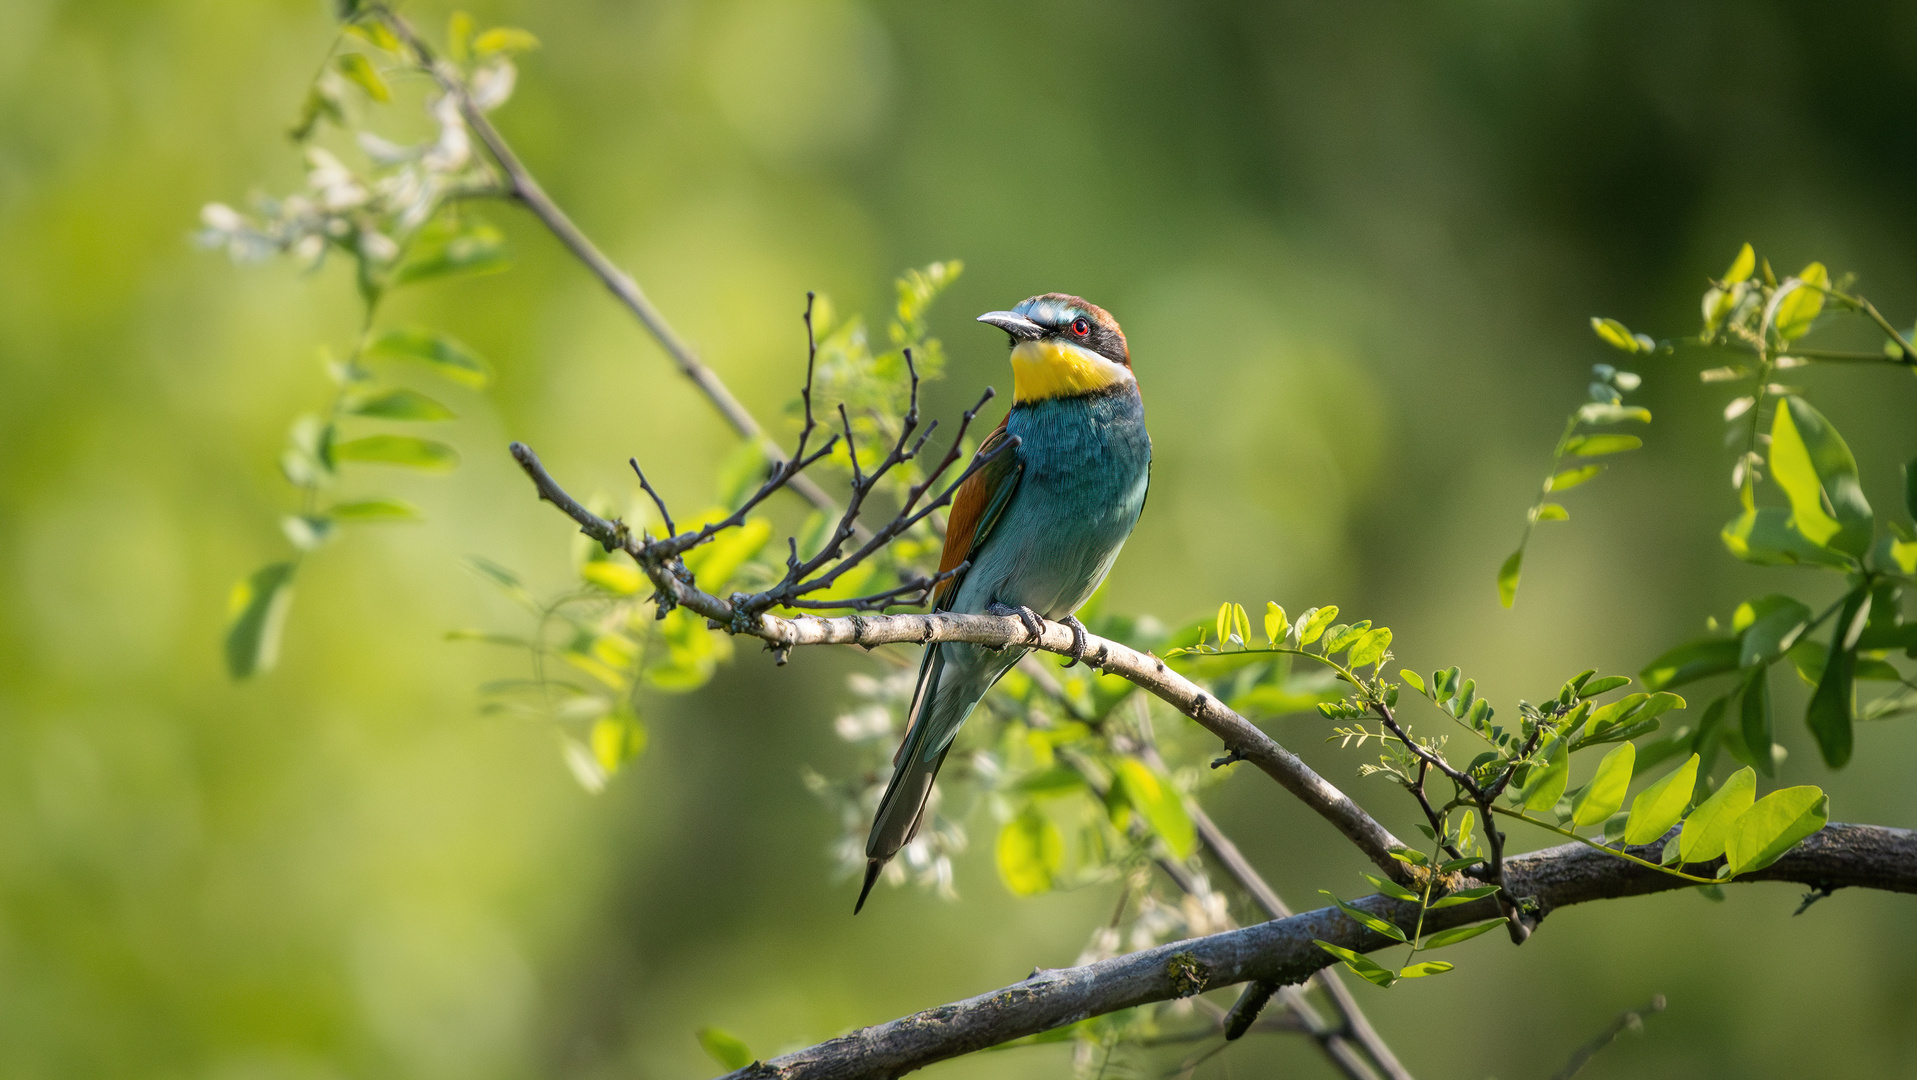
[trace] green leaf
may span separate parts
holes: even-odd
[[[1535,508],[1533,516],[1535,521],[1569,521],[1568,510],[1560,504],[1553,502],[1545,502],[1540,504]]]
[[[684,562],[701,589],[720,595],[741,566],[759,554],[771,537],[772,529],[769,518],[751,517],[739,527],[721,532],[708,542],[685,554]],[[854,575],[865,567],[858,567],[839,579],[835,586],[813,598],[823,600],[859,595],[855,590],[863,586],[864,578],[854,581]]]
[[[1424,950],[1432,950],[1445,947],[1465,941],[1505,925],[1503,918],[1474,925],[1449,929],[1435,933],[1426,937],[1420,948]]]
[[[1741,603],[1733,616],[1733,629],[1740,632],[1740,665],[1746,667],[1774,660],[1791,648],[1810,621],[1812,613],[1809,607],[1788,596],[1772,595]]]
[[[478,574],[496,587],[507,597],[524,606],[538,610],[538,606],[518,577],[510,570],[498,564],[479,556],[470,556],[461,561],[467,568]]]
[[[397,420],[434,421],[455,419],[455,414],[444,405],[424,395],[408,389],[397,389],[372,397],[351,398],[342,403],[342,411],[348,414]]]
[[[1553,492],[1564,491],[1578,486],[1588,481],[1604,470],[1605,466],[1598,464],[1591,464],[1559,472],[1551,478],[1547,489]]]
[[[1829,279],[1827,269],[1821,263],[1813,262],[1798,273],[1797,278],[1802,284],[1793,288],[1777,301],[1772,325],[1779,337],[1787,341],[1801,336],[1808,331],[1824,307],[1825,297],[1821,287],[1828,287]]]
[[[1595,425],[1616,423],[1628,421],[1646,423],[1650,423],[1653,415],[1647,408],[1592,402],[1584,405],[1579,409],[1578,418],[1581,423]]]
[[[1745,243],[1740,249],[1734,260],[1721,279],[1725,285],[1733,285],[1748,279],[1754,270],[1756,262],[1754,251],[1751,244]]]
[[[1370,982],[1383,988],[1388,988],[1399,978],[1396,974],[1359,953],[1315,938],[1314,943],[1331,955],[1343,961],[1356,974]]]
[[[580,574],[583,579],[616,595],[634,595],[645,585],[647,580],[639,569],[631,565],[600,560],[587,562],[580,567]]]
[[[1340,910],[1353,919],[1376,933],[1400,942],[1409,942],[1405,932],[1394,924],[1371,914],[1337,897],[1328,891],[1320,890],[1322,894],[1329,898]]]
[[[1700,758],[1695,752],[1685,763],[1640,793],[1633,802],[1624,835],[1625,843],[1632,845],[1647,844],[1660,837],[1681,819],[1694,791]]]
[[[282,531],[292,545],[301,552],[317,550],[333,537],[336,525],[331,518],[323,515],[286,515],[281,520]]]
[[[1608,676],[1592,680],[1577,690],[1576,697],[1580,700],[1587,700],[1627,685],[1631,682],[1631,678],[1624,676]]]
[[[1791,501],[1791,523],[1809,542],[1860,558],[1866,551],[1873,534],[1874,517],[1859,484],[1857,465],[1848,445],[1822,415],[1799,396],[1785,395],[1775,413],[1770,452],[1771,474]]]
[[[1781,789],[1759,800],[1735,820],[1726,844],[1729,876],[1759,870],[1771,864],[1802,840],[1824,827],[1828,820],[1828,797],[1817,787],[1808,785]]]
[[[1635,760],[1636,747],[1633,743],[1625,742],[1618,745],[1601,760],[1595,775],[1579,794],[1573,805],[1573,825],[1580,828],[1602,823],[1621,808],[1628,789]]]
[[[1408,669],[1401,669],[1399,674],[1402,679],[1420,693],[1429,696],[1429,692],[1423,677],[1416,672]]]
[[[386,331],[370,343],[367,350],[371,355],[420,360],[429,364],[440,375],[476,389],[485,387],[491,378],[490,368],[483,359],[452,337],[422,328],[410,327]]]
[[[715,1027],[706,1027],[697,1032],[698,1042],[707,1054],[722,1068],[735,1071],[750,1065],[756,1060],[746,1043],[729,1033]]]
[[[1731,831],[1737,820],[1753,804],[1756,781],[1754,768],[1748,766],[1730,775],[1717,791],[1696,808],[1685,822],[1680,838],[1680,860],[1685,863],[1707,862],[1723,854]]]
[[[1183,803],[1182,797],[1169,780],[1136,758],[1124,757],[1117,760],[1115,772],[1128,800],[1150,826],[1153,832],[1165,842],[1173,857],[1181,861],[1190,857],[1195,850],[1197,837],[1193,823]]]
[[[1740,733],[1747,747],[1751,748],[1756,763],[1768,777],[1774,774],[1774,765],[1770,755],[1762,751],[1773,744],[1773,720],[1767,667],[1760,666],[1753,670],[1743,689],[1740,711]]]
[[[1355,669],[1375,664],[1381,662],[1393,638],[1392,631],[1388,628],[1377,628],[1365,633],[1351,648],[1348,664],[1350,668]]]
[[[1001,878],[1010,891],[1019,896],[1039,895],[1053,889],[1055,875],[1062,869],[1064,858],[1064,841],[1057,827],[1046,817],[1032,808],[1001,827],[996,846],[997,863]]]
[[[459,456],[455,448],[443,443],[414,437],[382,434],[362,437],[337,443],[332,447],[335,460],[391,465],[435,472],[449,471],[457,467]]]
[[[1407,966],[1399,970],[1397,974],[1400,979],[1416,978],[1448,972],[1454,969],[1454,965],[1443,961],[1427,961]]]
[[[1274,648],[1281,645],[1289,633],[1289,623],[1284,609],[1275,602],[1268,601],[1264,622],[1264,630],[1270,644]]]
[[[1428,910],[1435,910],[1469,903],[1495,895],[1500,889],[1496,886],[1483,886],[1454,892],[1431,904]]]
[[[475,56],[484,57],[495,54],[524,52],[539,48],[539,40],[531,33],[521,28],[502,26],[482,31],[472,42],[472,49]]]
[[[1512,607],[1519,582],[1524,551],[1521,546],[1505,560],[1498,573],[1497,581],[1501,605],[1508,609]]]
[[[1612,434],[1580,435],[1567,441],[1564,448],[1566,454],[1588,457],[1595,457],[1634,450],[1643,446],[1643,440],[1637,436]]]
[[[413,522],[424,520],[423,514],[414,506],[401,500],[388,498],[379,498],[335,505],[326,512],[338,522],[349,523]]]
[[[1232,627],[1233,604],[1228,601],[1221,603],[1216,616],[1216,638],[1219,649],[1223,650],[1227,644]]]
[[[1832,645],[1806,713],[1806,722],[1817,742],[1822,756],[1829,768],[1841,768],[1847,763],[1853,748],[1854,680],[1857,657],[1853,639],[1846,645],[1847,628],[1855,626],[1869,594],[1860,588],[1848,595],[1837,622]]]
[[[1592,317],[1591,322],[1593,330],[1602,341],[1624,352],[1633,353],[1641,351],[1641,346],[1631,331],[1620,322],[1611,318]]]
[[[1559,740],[1546,759],[1547,765],[1531,782],[1524,801],[1525,810],[1544,812],[1553,809],[1562,797],[1568,782],[1569,753],[1566,741]]]
[[[1368,881],[1382,894],[1404,902],[1415,903],[1421,902],[1421,896],[1388,879],[1367,873],[1361,875]]]
[[[1310,644],[1318,639],[1337,617],[1338,609],[1335,605],[1328,605],[1324,607],[1311,609],[1301,616],[1301,628],[1299,634],[1300,645]]]
[[[1677,687],[1710,676],[1734,670],[1739,666],[1740,646],[1736,639],[1705,639],[1678,646],[1654,660],[1640,672],[1639,679],[1649,690],[1660,690]]]
[[[475,276],[503,272],[511,267],[511,248],[503,232],[488,222],[467,216],[457,217],[442,213],[420,229],[407,246],[405,256],[392,275],[393,285],[410,284],[442,277],[461,275]]]
[[[1346,626],[1334,626],[1327,631],[1324,650],[1327,655],[1337,654],[1351,648],[1369,630],[1371,625],[1368,619]]]
[[[229,623],[225,641],[225,657],[230,676],[237,680],[272,670],[277,661],[281,636],[292,597],[292,585],[296,567],[293,562],[280,562],[263,567],[235,585],[229,597]]]
[[[366,55],[355,53],[343,53],[338,56],[335,66],[344,77],[359,87],[372,99],[379,102],[390,102],[391,94],[385,82]]]
[[[632,714],[617,714],[599,718],[590,731],[589,743],[595,759],[606,776],[615,775],[624,765],[640,755],[646,746],[647,736],[646,729]]]
[[[1722,528],[1720,536],[1729,551],[1741,560],[1758,565],[1820,565],[1842,570],[1850,569],[1853,562],[1840,553],[1815,544],[1797,530],[1787,507],[1752,507],[1746,509]]]

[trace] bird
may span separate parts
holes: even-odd
[[[933,610],[1018,616],[1036,638],[1046,618],[1066,624],[1074,633],[1073,663],[1083,658],[1087,632],[1074,614],[1101,585],[1142,513],[1150,481],[1151,445],[1125,335],[1109,312],[1072,294],[1046,293],[976,319],[1008,333],[1014,394],[1008,413],[977,450],[976,468],[954,494],[939,571],[944,576],[933,595]],[[996,650],[960,641],[928,645],[907,716],[909,725],[867,841],[867,870],[854,914],[860,911],[885,865],[918,832],[934,780],[962,725],[990,688],[1029,650],[1019,645]]]

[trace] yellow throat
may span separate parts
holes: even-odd
[[[1093,351],[1065,341],[1048,339],[1020,342],[1010,353],[1014,376],[1014,402],[1021,403],[1092,393],[1135,379],[1128,367]]]

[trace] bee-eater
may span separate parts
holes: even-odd
[[[1010,334],[1015,399],[1006,417],[978,448],[982,458],[1010,442],[1011,446],[968,477],[953,498],[940,573],[965,565],[963,572],[941,583],[934,594],[934,610],[1019,616],[1036,635],[1042,617],[1065,623],[1075,631],[1075,662],[1082,657],[1086,632],[1073,615],[1102,583],[1143,509],[1149,480],[1151,446],[1125,336],[1108,312],[1076,296],[1051,292],[977,318]],[[1029,650],[1021,647],[994,649],[948,641],[927,647],[909,716],[909,726],[867,843],[868,866],[855,912],[861,909],[883,867],[917,832],[933,782],[961,726],[992,685]]]

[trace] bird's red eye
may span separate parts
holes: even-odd
[[[1082,317],[1074,320],[1071,326],[1072,331],[1076,336],[1083,337],[1088,336],[1090,328],[1088,321]]]

